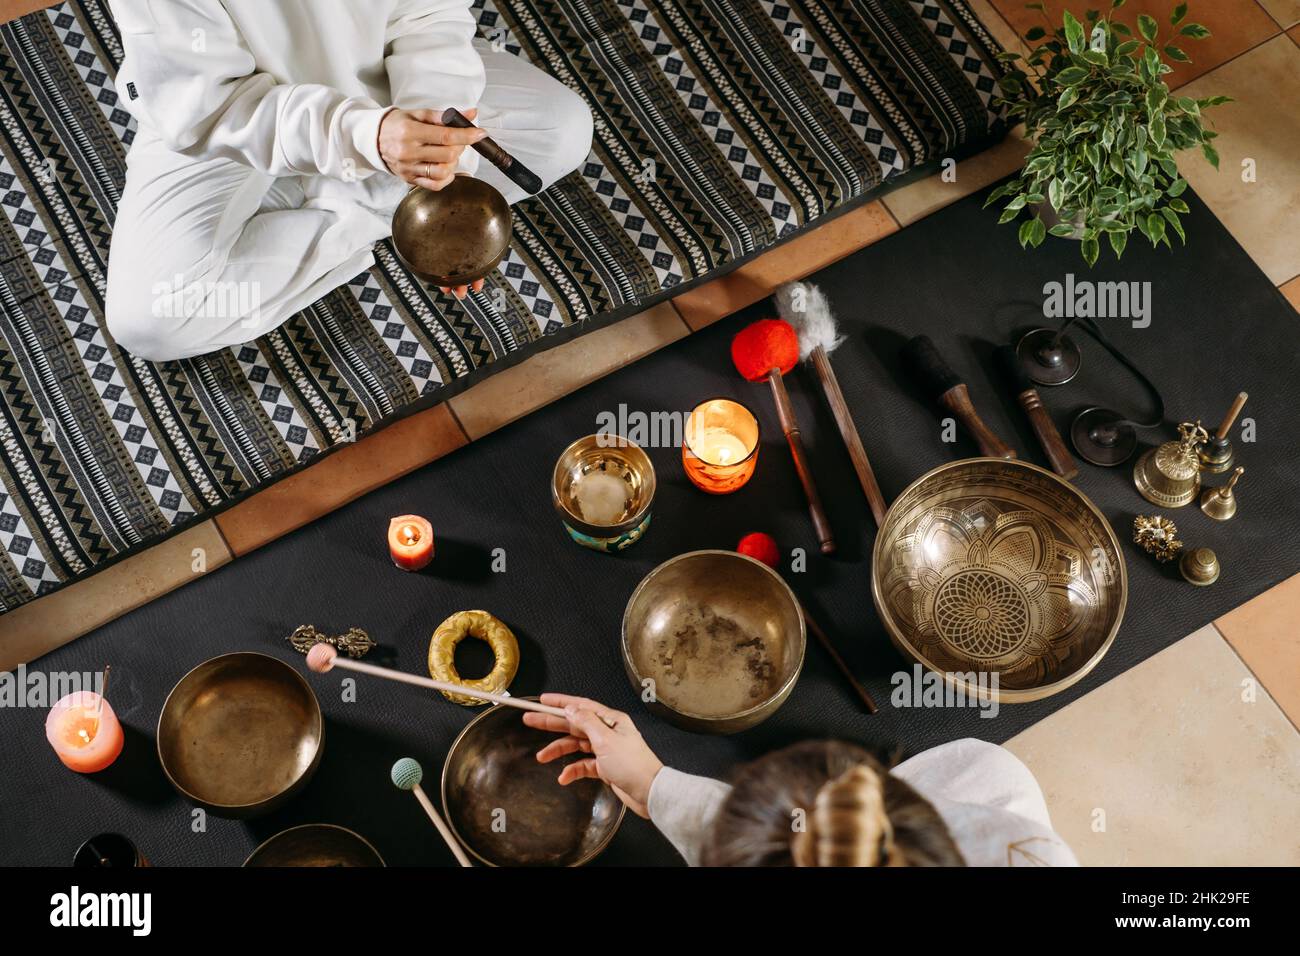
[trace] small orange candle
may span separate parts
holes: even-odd
[[[727,399],[714,399],[703,403],[694,410],[687,421],[682,452],[684,468],[689,479],[700,489],[713,494],[729,494],[744,486],[754,474],[759,444],[759,427],[756,417],[741,404]]]
[[[123,730],[111,706],[101,695],[90,691],[78,691],[63,697],[52,708],[46,720],[46,734],[49,742],[62,762],[72,770],[82,773],[93,773],[105,769],[115,761],[121,752],[124,744]]]
[[[406,571],[417,571],[423,569],[432,561],[434,554],[434,537],[431,524],[427,519],[414,515],[407,515],[391,519],[388,531],[388,542],[392,559],[396,566]]]

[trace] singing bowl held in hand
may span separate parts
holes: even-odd
[[[733,551],[710,550],[685,553],[658,566],[636,588],[626,607],[622,627],[622,652],[626,671],[638,695],[651,685],[654,698],[646,703],[650,710],[686,730],[727,735],[751,727],[770,717],[789,696],[800,674],[806,647],[805,623],[799,602],[784,580],[767,565]]]
[[[157,747],[161,765],[170,782],[185,798],[219,816],[244,818],[267,812],[283,804],[306,785],[318,765],[323,748],[324,728],[319,704],[310,687],[296,669],[278,659],[258,653],[242,652],[216,657],[195,667],[176,684],[164,703],[157,727]]]
[[[910,658],[939,673],[970,698],[992,698],[1008,703],[1036,700],[1060,692],[1085,677],[1103,657],[1119,630],[1127,600],[1127,574],[1118,539],[1107,520],[1086,496],[1053,473],[1019,460],[981,458],[953,462],[924,474],[894,501],[877,536],[873,554],[872,591],[877,611],[893,643]],[[999,685],[993,691],[991,676],[996,673]]]
[[[470,722],[452,744],[445,761],[441,781],[441,794],[446,820],[458,840],[473,857],[490,866],[582,866],[597,856],[613,839],[626,809],[610,787],[599,780],[583,779],[561,787],[557,779],[564,764],[575,758],[540,765],[535,754],[559,735],[524,725],[520,710],[495,705]]]
[[[467,285],[489,274],[503,259],[509,247],[512,233],[512,212],[503,195],[487,182],[465,175],[456,175],[446,187],[437,192],[418,187],[412,188],[394,213],[392,236],[397,256],[417,277],[440,287],[454,287]]]

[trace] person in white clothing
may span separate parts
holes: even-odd
[[[255,338],[373,265],[372,244],[391,234],[391,215],[411,185],[439,191],[457,175],[475,175],[495,185],[513,204],[525,193],[467,146],[488,134],[549,185],[578,167],[590,152],[593,119],[584,98],[534,66],[477,38],[468,0],[109,0],[122,34],[124,60],[116,81],[123,106],[138,120],[111,244],[106,307],[107,328],[121,347],[143,358],[162,361],[202,354]],[[448,106],[475,120],[482,131],[446,128],[437,121]]]
[[[835,741],[809,741],[771,753],[742,767],[731,784],[666,768],[648,747],[628,715],[583,698],[544,693],[542,703],[565,709],[566,717],[529,712],[522,718],[528,726],[563,734],[536,754],[544,764],[575,753],[590,754],[565,765],[558,778],[562,786],[587,777],[606,781],[630,810],[652,821],[691,866],[1078,866],[1070,847],[1053,830],[1041,790],[1029,770],[1005,748],[968,738],[930,749],[888,770],[860,745]]]

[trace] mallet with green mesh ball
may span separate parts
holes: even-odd
[[[434,807],[420,785],[423,774],[421,765],[413,758],[405,757],[398,760],[391,769],[391,781],[400,789],[414,792],[415,796],[462,867],[472,867],[471,863],[461,846]]]

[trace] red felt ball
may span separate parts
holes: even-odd
[[[779,368],[782,374],[788,373],[797,363],[799,356],[798,334],[789,323],[779,319],[763,319],[751,324],[736,335],[732,342],[731,353],[734,364],[742,376],[750,381],[761,381],[767,377],[771,369]]]
[[[780,558],[778,546],[774,538],[766,533],[756,532],[745,535],[738,544],[736,550],[740,553],[760,561],[773,568],[777,568]]]

